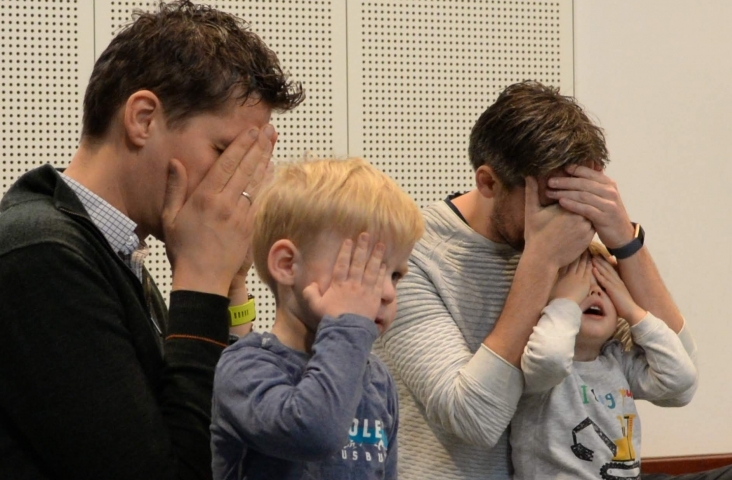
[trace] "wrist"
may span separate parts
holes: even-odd
[[[633,308],[621,315],[620,314],[621,318],[625,319],[630,326],[633,326],[637,324],[646,317],[648,312],[643,309],[636,304]]]
[[[171,289],[172,291],[181,290],[186,290],[198,292],[215,294],[227,297],[229,292],[230,280],[223,279],[218,275],[208,270],[199,271],[198,269],[188,268],[184,266],[178,266],[173,271],[173,275]]]
[[[613,230],[614,234],[612,238],[604,239],[600,239],[607,248],[612,249],[620,248],[629,243],[635,238],[635,226],[636,225],[629,221],[625,223],[623,228]]]
[[[248,290],[246,286],[236,289],[230,289],[228,296],[231,306],[244,304],[249,301],[250,297]]]
[[[545,252],[538,246],[536,246],[532,243],[531,245],[527,244],[524,249],[520,258],[519,265],[523,264],[524,268],[531,268],[534,272],[543,274],[554,279],[558,272],[564,265],[559,265],[558,262]]]
[[[615,257],[619,261],[634,256],[644,245],[645,232],[639,223],[631,223],[633,230],[633,234],[631,240],[618,247],[608,247],[609,253]]]

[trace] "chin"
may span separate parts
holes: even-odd
[[[609,339],[612,338],[616,328],[616,323],[609,325],[610,319],[607,318],[601,319],[594,318],[588,319],[583,315],[582,321],[581,334],[589,340],[603,344]]]

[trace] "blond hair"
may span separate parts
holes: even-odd
[[[257,198],[258,208],[254,221],[253,248],[254,263],[259,276],[276,294],[276,284],[268,269],[268,255],[273,244],[280,239],[289,239],[304,253],[323,232],[333,232],[353,239],[361,232],[368,231],[378,238],[400,247],[412,246],[422,235],[424,230],[423,218],[415,202],[390,178],[363,159],[352,158],[343,160],[327,159],[296,162],[280,166],[271,184]]]

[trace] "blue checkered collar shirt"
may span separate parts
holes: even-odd
[[[135,232],[137,224],[103,199],[70,177],[64,174],[60,175],[66,183],[76,194],[95,225],[102,233],[112,248],[142,283],[143,275],[144,260],[150,250],[144,241],[140,241]]]

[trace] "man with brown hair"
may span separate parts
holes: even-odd
[[[643,245],[642,230],[631,223],[614,182],[601,171],[608,161],[603,132],[592,123],[576,101],[536,82],[524,82],[507,87],[476,123],[470,137],[469,156],[475,171],[476,188],[464,194],[455,194],[425,210],[426,231],[410,257],[409,272],[399,286],[399,307],[396,320],[382,338],[379,352],[393,373],[400,390],[400,479],[509,479],[512,471],[506,431],[522,392],[521,353],[547,302],[559,269],[576,259],[587,247],[595,233],[618,257],[620,274],[639,305],[663,319],[678,333],[685,324],[663,283],[647,249]]]
[[[229,307],[247,303],[245,280],[253,201],[267,169],[277,135],[269,123],[272,110],[291,110],[303,100],[302,88],[286,79],[273,52],[237,17],[185,1],[160,6],[156,13],[139,13],[133,23],[116,36],[97,61],[86,92],[81,143],[67,170],[61,174],[48,164],[22,175],[0,203],[0,353],[0,478],[148,479],[211,478],[209,426],[213,378],[217,360],[228,343]],[[164,241],[174,274],[169,310],[143,266],[148,234]]]

